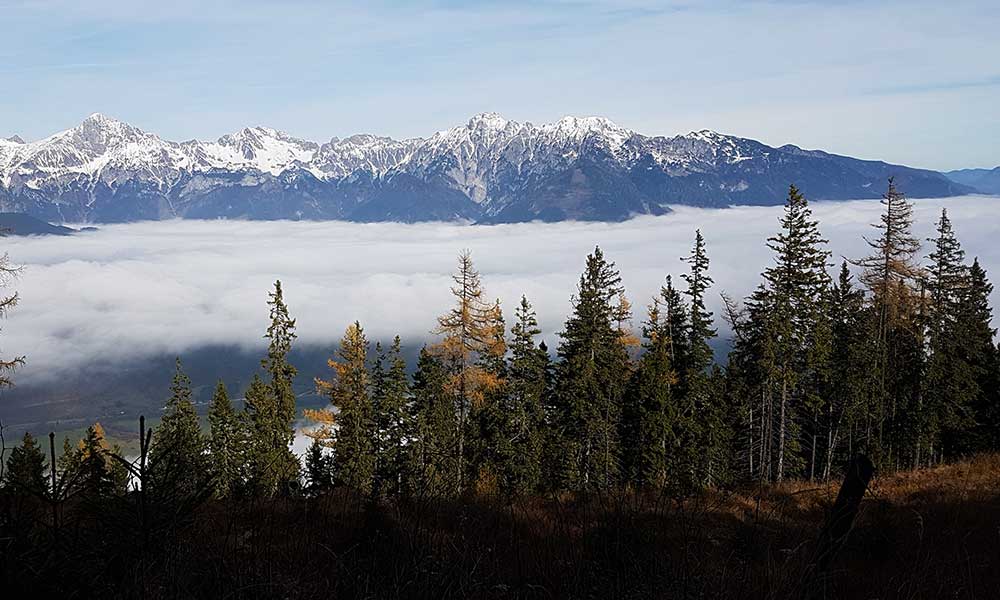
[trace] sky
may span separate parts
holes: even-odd
[[[389,340],[398,333],[408,346],[432,340],[437,317],[451,307],[450,286],[459,251],[469,249],[482,276],[487,298],[500,298],[509,324],[522,293],[535,305],[544,338],[554,350],[588,253],[599,244],[608,259],[616,263],[636,315],[633,325],[638,328],[646,306],[670,273],[681,287],[678,277],[687,267],[679,258],[689,255],[696,227],[704,232],[714,281],[707,304],[716,314],[721,336],[727,335],[721,316],[720,291],[739,300],[760,283],[760,274],[773,258],[764,241],[776,232],[782,207],[737,207],[725,209],[677,208],[663,217],[640,217],[621,223],[535,223],[489,226],[431,223],[410,225],[393,223],[206,221],[147,222],[102,226],[99,230],[70,237],[44,236],[4,239],[7,252],[25,267],[19,278],[2,291],[18,290],[22,302],[7,316],[0,339],[0,356],[27,355],[27,362],[15,375],[19,386],[72,376],[96,359],[122,364],[148,357],[180,355],[207,345],[227,345],[262,352],[268,320],[267,295],[275,279],[280,278],[290,313],[297,321],[298,344],[333,349],[349,323],[359,320],[371,340]],[[929,238],[942,207],[946,207],[969,260],[976,255],[996,283],[1000,281],[1000,247],[995,242],[1000,205],[996,198],[968,196],[943,200],[915,200],[915,235]],[[866,255],[865,240],[882,207],[878,202],[864,200],[812,205],[835,262]],[[992,305],[1000,306],[1000,284]]]
[[[641,0],[371,2],[182,0],[150,2],[126,0],[0,0],[0,135],[36,139],[73,126],[93,111],[105,113],[172,140],[211,139],[246,126],[264,124],[316,142],[363,132],[400,137],[422,136],[466,122],[473,114],[493,110],[518,121],[549,122],[566,115],[600,115],[648,135],[672,135],[705,128],[779,145],[788,144],[939,170],[1000,165],[1000,2],[988,1],[769,1],[650,2]]]

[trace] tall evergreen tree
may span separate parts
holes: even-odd
[[[963,406],[959,426],[948,433],[952,452],[961,454],[977,451],[994,451],[1000,448],[1000,352],[995,344],[996,330],[991,324],[992,316],[989,300],[993,287],[976,257],[968,271],[957,307],[955,334],[957,342],[955,349],[964,362],[973,381],[973,394],[967,405]]]
[[[824,360],[829,355],[816,346],[825,315],[823,300],[828,281],[826,269],[829,253],[805,198],[794,186],[790,186],[779,233],[768,240],[768,246],[774,253],[775,264],[767,268],[763,274],[768,287],[770,305],[767,317],[773,370],[770,376],[774,380],[778,395],[774,476],[779,482],[787,475],[800,475],[806,460],[800,453],[799,425],[809,413],[814,415],[821,409],[817,385],[810,386],[810,380],[815,381],[816,370],[825,368]],[[810,472],[815,472],[815,454],[813,450]]]
[[[46,459],[43,451],[35,439],[29,432],[25,432],[21,445],[12,449],[6,464],[3,483],[6,489],[15,494],[35,495],[42,496],[47,492],[48,488],[46,477]]]
[[[675,428],[678,436],[677,465],[674,476],[685,489],[709,481],[719,459],[718,448],[710,443],[721,434],[715,428],[721,425],[713,417],[715,412],[711,402],[712,393],[710,375],[710,368],[713,362],[713,353],[709,342],[717,335],[713,325],[713,314],[706,309],[705,300],[707,291],[714,283],[708,272],[710,264],[703,235],[697,229],[691,255],[681,259],[689,265],[688,273],[681,274],[688,288],[682,293],[688,297],[688,316],[686,326],[687,337],[684,360],[677,365],[681,375],[678,387],[679,403]]]
[[[208,416],[210,427],[210,436],[209,445],[211,468],[216,496],[220,498],[230,496],[242,483],[242,475],[244,440],[244,433],[240,426],[240,421],[230,399],[224,382],[219,380],[212,398]]]
[[[638,485],[665,485],[672,473],[671,460],[677,457],[678,414],[674,396],[678,377],[674,364],[675,358],[673,333],[677,331],[683,336],[686,326],[677,327],[677,315],[683,318],[685,314],[678,295],[668,275],[666,286],[661,289],[660,296],[651,303],[643,330],[645,340],[643,353],[626,394],[623,412],[623,445],[625,452],[624,463],[627,479]]]
[[[600,247],[587,257],[585,272],[581,275],[577,294],[573,300],[573,312],[566,322],[558,352],[561,360],[557,367],[557,381],[556,400],[558,408],[557,427],[564,462],[561,475],[562,484],[571,489],[606,489],[618,481],[621,461],[619,433],[623,392],[627,380],[628,358],[616,320],[616,302],[622,290],[620,277],[613,263],[606,261]]]
[[[544,435],[544,424],[543,399],[546,392],[548,355],[535,344],[535,337],[541,334],[534,310],[526,297],[522,296],[521,302],[515,310],[515,321],[510,331],[512,335],[510,347],[511,353],[507,369],[507,384],[500,411],[503,426],[497,442],[504,488],[511,493],[521,494],[533,491],[541,484]]]
[[[329,365],[334,371],[334,378],[329,381],[317,380],[319,389],[329,395],[333,407],[337,410],[335,420],[337,424],[336,430],[329,431],[332,441],[335,481],[365,493],[371,493],[375,474],[375,424],[369,387],[370,383],[367,362],[368,343],[360,323],[356,322],[348,327],[341,341],[338,353],[339,360],[330,360]]]
[[[964,264],[964,253],[955,235],[946,208],[942,210],[937,226],[937,237],[930,240],[934,248],[928,256],[929,261],[926,286],[929,298],[922,325],[927,324],[928,355],[923,386],[906,415],[907,437],[913,443],[912,464],[916,466],[935,460],[935,453],[941,453],[944,432],[949,429],[966,429],[973,425],[971,406],[975,401],[978,391],[975,375],[962,347],[969,341],[961,338],[959,318],[969,278],[967,268]]]
[[[269,376],[267,383],[256,375],[246,394],[246,412],[249,423],[248,429],[251,439],[249,446],[251,453],[249,481],[258,492],[267,495],[292,491],[298,485],[300,465],[290,447],[294,437],[293,424],[296,414],[293,382],[298,370],[287,361],[292,342],[295,338],[295,320],[291,318],[284,300],[280,281],[276,281],[269,298],[271,323],[265,336],[269,341],[267,356],[261,362],[263,369]]]
[[[411,443],[407,447],[407,491],[412,495],[420,497],[453,495],[458,488],[457,473],[457,416],[449,384],[449,374],[439,358],[425,347],[421,350],[413,380],[412,420],[415,430]]]
[[[182,369],[181,361],[177,357],[171,387],[171,396],[167,401],[165,411],[160,424],[153,432],[149,461],[152,484],[159,489],[171,493],[193,493],[206,483],[207,467],[205,442],[201,434],[198,416],[192,400],[191,382]]]
[[[414,427],[408,405],[410,401],[410,390],[405,361],[402,356],[400,337],[396,336],[387,352],[383,352],[380,345],[376,346],[377,357],[372,372],[372,396],[375,425],[376,462],[375,479],[380,494],[397,495],[402,492],[406,469],[406,452]]]
[[[735,335],[733,346],[728,358],[727,372],[729,393],[741,423],[740,430],[736,435],[736,452],[733,458],[746,478],[767,480],[772,479],[773,421],[773,388],[770,375],[773,371],[773,354],[771,348],[768,319],[771,301],[767,290],[762,283],[746,300],[742,309],[725,296],[727,317]]]
[[[870,377],[871,351],[867,342],[871,313],[866,306],[863,292],[855,286],[846,261],[841,264],[837,282],[831,288],[828,307],[831,330],[830,374],[823,421],[824,441],[824,458],[821,476],[824,480],[829,478],[836,462],[846,462],[854,451],[854,439],[866,428],[866,418],[870,413],[866,405],[871,387]]]
[[[333,485],[333,468],[331,464],[331,458],[325,451],[325,447],[319,439],[314,438],[306,453],[304,467],[307,491],[314,496],[329,490]]]

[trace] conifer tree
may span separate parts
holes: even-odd
[[[815,414],[821,409],[817,387],[808,385],[817,370],[826,368],[824,362],[829,352],[816,348],[817,336],[825,317],[823,300],[828,281],[826,262],[829,255],[805,197],[794,186],[790,187],[779,234],[768,239],[768,246],[774,253],[775,264],[767,268],[763,275],[768,285],[770,304],[768,318],[774,382],[778,396],[776,435],[775,477],[779,482],[787,475],[801,475],[805,459],[800,452],[799,426],[806,414]],[[813,446],[810,474],[815,472],[815,442]]]
[[[577,294],[573,299],[573,312],[566,322],[558,352],[561,360],[557,367],[557,430],[564,463],[559,477],[563,485],[571,489],[607,489],[618,481],[620,469],[620,428],[622,397],[628,371],[628,358],[617,323],[615,303],[622,290],[620,277],[613,263],[606,261],[600,247],[587,257],[585,272],[581,275]]]
[[[709,342],[717,335],[713,325],[713,314],[706,309],[705,300],[707,291],[714,282],[708,273],[710,261],[707,255],[704,238],[700,231],[696,229],[694,245],[690,256],[681,259],[689,265],[689,272],[681,275],[687,284],[687,289],[683,292],[688,298],[688,316],[686,326],[687,337],[684,361],[676,366],[681,374],[678,391],[680,400],[675,421],[675,430],[678,436],[677,461],[674,477],[682,488],[688,488],[708,481],[714,468],[718,449],[710,446],[709,441],[720,434],[712,429],[718,425],[712,417],[710,369],[713,362],[713,353]]]
[[[203,484],[207,471],[204,440],[201,434],[198,416],[193,403],[190,380],[183,371],[179,357],[175,362],[175,369],[171,386],[171,396],[167,401],[165,411],[159,426],[154,430],[149,460],[153,485],[162,490],[181,493],[193,493]]]
[[[713,356],[709,341],[717,335],[713,325],[713,314],[705,308],[705,299],[707,291],[714,282],[708,273],[710,262],[706,252],[705,242],[700,230],[696,230],[694,244],[691,255],[681,259],[689,264],[689,272],[681,275],[687,284],[687,289],[683,292],[688,298],[689,315],[687,326],[687,357],[685,368],[688,372],[689,386],[696,386],[695,375],[703,375],[713,362]]]
[[[64,444],[64,451],[62,465],[64,476],[70,482],[68,492],[77,492],[86,498],[95,499],[100,497],[124,494],[128,479],[128,474],[121,460],[121,451],[119,445],[111,445],[107,440],[104,429],[100,423],[95,423],[87,429],[85,437],[78,442],[76,448],[71,447],[67,440]]]
[[[46,459],[44,453],[34,437],[29,432],[25,432],[21,445],[12,449],[6,464],[6,469],[4,473],[4,485],[6,489],[14,494],[36,495],[43,496],[49,488],[46,478]]]
[[[235,411],[223,381],[219,380],[213,395],[209,410],[210,436],[209,444],[211,467],[216,497],[222,498],[231,495],[242,483],[241,473],[243,461],[243,436],[238,415]]]
[[[410,494],[416,496],[445,496],[454,494],[458,487],[457,476],[457,416],[449,384],[449,375],[440,359],[425,347],[421,350],[413,380],[412,419],[415,429],[412,441],[407,447],[407,489]]]
[[[942,436],[946,430],[971,428],[973,424],[971,409],[978,393],[976,378],[963,347],[969,342],[962,338],[959,318],[969,281],[968,270],[964,263],[964,254],[952,228],[946,209],[942,210],[937,226],[937,237],[930,240],[935,248],[928,256],[930,263],[927,270],[927,290],[930,296],[924,320],[927,325],[928,355],[924,384],[906,416],[908,428],[907,438],[913,442],[912,461],[914,467],[934,460],[935,452],[941,453]]]
[[[678,378],[673,362],[671,325],[663,313],[661,303],[675,294],[668,275],[667,286],[661,289],[661,295],[651,303],[643,329],[645,351],[633,376],[626,394],[623,412],[623,440],[625,473],[628,480],[640,486],[651,485],[661,486],[666,484],[671,473],[670,462],[677,449],[675,430],[677,415],[674,394]]]
[[[494,494],[506,486],[505,478],[511,442],[506,436],[510,428],[509,413],[505,411],[508,398],[506,327],[499,301],[495,301],[493,308],[492,322],[484,332],[486,341],[484,351],[479,353],[476,365],[484,376],[485,384],[477,401],[473,403],[470,413],[470,426],[468,449],[470,472],[474,477],[475,488],[479,494]]]
[[[376,346],[377,357],[372,372],[373,391],[372,395],[376,434],[376,459],[375,480],[379,493],[393,496],[402,493],[406,469],[406,452],[414,427],[408,405],[410,393],[405,361],[402,356],[400,337],[396,336],[387,352],[383,352],[380,345]]]
[[[871,388],[869,368],[871,360],[867,337],[869,329],[870,313],[865,305],[863,292],[855,286],[846,261],[841,264],[837,281],[831,288],[828,306],[831,331],[830,375],[823,425],[825,434],[824,445],[825,451],[821,477],[825,480],[831,476],[835,461],[844,463],[853,453],[855,436],[866,427],[868,392]],[[845,439],[847,443],[845,452],[840,451]]]
[[[976,257],[968,270],[957,307],[955,335],[959,342],[955,348],[966,365],[974,384],[971,397],[967,406],[963,406],[962,423],[948,434],[952,453],[962,454],[978,451],[994,451],[1000,448],[1000,352],[995,344],[996,329],[991,326],[992,313],[989,302],[993,287]]]
[[[887,191],[882,200],[884,211],[875,227],[880,233],[876,239],[866,241],[872,249],[872,254],[854,263],[863,268],[861,280],[869,290],[875,318],[870,336],[876,351],[871,369],[875,374],[871,406],[874,413],[870,419],[874,424],[864,441],[866,449],[874,458],[877,466],[894,467],[899,465],[898,444],[890,443],[903,435],[900,426],[908,408],[913,405],[922,386],[923,356],[923,342],[921,335],[920,311],[923,304],[916,283],[924,276],[917,260],[921,244],[911,232],[913,222],[912,207],[890,178]]]
[[[263,369],[269,376],[269,381],[265,382],[256,374],[246,394],[246,416],[248,423],[250,458],[250,482],[259,493],[268,495],[291,492],[298,485],[300,465],[290,448],[294,435],[293,423],[296,413],[293,383],[298,370],[287,361],[292,342],[295,338],[295,320],[291,318],[284,300],[280,281],[276,281],[269,300],[271,323],[264,338],[269,339],[268,355],[261,361]]]
[[[773,421],[773,387],[770,374],[774,371],[768,320],[771,302],[770,295],[764,285],[759,285],[746,300],[742,309],[726,297],[727,318],[736,336],[728,359],[727,372],[730,394],[735,397],[733,404],[742,423],[741,432],[737,434],[735,461],[740,463],[746,478],[768,480],[772,479]]]
[[[313,495],[317,495],[329,490],[333,485],[333,471],[330,458],[324,451],[324,446],[319,439],[314,438],[306,453],[304,468],[306,481],[306,490]]]
[[[541,484],[544,435],[543,397],[546,391],[548,358],[546,353],[535,344],[535,337],[541,334],[534,310],[526,297],[522,296],[521,301],[515,311],[515,321],[511,329],[511,354],[507,369],[506,389],[500,410],[503,427],[497,442],[504,489],[514,494],[524,494],[535,490]]]
[[[340,360],[331,360],[327,362],[334,371],[334,378],[329,381],[317,380],[318,389],[329,396],[333,407],[337,410],[335,420],[338,428],[327,433],[332,439],[334,478],[336,482],[367,494],[371,492],[375,473],[375,424],[369,387],[370,383],[367,362],[368,343],[360,323],[356,322],[348,327],[343,337],[337,354]]]

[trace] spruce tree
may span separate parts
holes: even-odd
[[[622,290],[620,277],[613,263],[606,261],[600,247],[587,257],[585,272],[581,275],[577,294],[573,299],[573,312],[566,322],[558,352],[561,359],[557,367],[556,401],[558,414],[556,418],[563,465],[559,476],[563,486],[573,489],[607,489],[618,481],[620,468],[620,424],[623,393],[629,366],[627,355],[616,320],[616,303]]]
[[[972,426],[950,430],[952,452],[963,454],[978,451],[994,451],[1000,448],[1000,352],[995,344],[996,329],[991,326],[992,312],[988,301],[994,288],[976,257],[968,270],[957,307],[955,336],[959,342],[956,348],[974,382],[973,395],[967,406],[962,406],[966,422],[971,420]]]
[[[771,376],[774,371],[774,354],[771,348],[770,324],[768,319],[771,303],[770,294],[764,285],[759,285],[746,300],[742,309],[727,299],[727,318],[733,328],[735,339],[728,360],[727,371],[729,394],[734,397],[733,404],[742,425],[736,436],[736,462],[741,463],[742,471],[747,479],[771,480],[772,476],[774,393]]]
[[[245,396],[251,453],[249,481],[258,492],[265,495],[291,492],[298,485],[300,465],[290,447],[294,437],[293,425],[296,413],[293,383],[298,370],[287,361],[292,342],[295,338],[295,320],[291,318],[284,300],[280,281],[276,281],[269,298],[271,323],[265,336],[269,341],[267,356],[261,362],[263,369],[269,376],[267,383],[256,374]]]
[[[149,459],[152,485],[164,493],[192,493],[197,491],[207,478],[207,463],[205,455],[205,442],[201,434],[198,416],[193,403],[190,379],[183,371],[179,357],[175,362],[175,370],[171,385],[171,396],[167,401],[165,411],[160,423],[153,433]]]
[[[828,355],[828,336],[823,336],[823,348],[816,347],[825,319],[824,295],[828,282],[826,263],[829,253],[805,198],[794,186],[790,186],[779,233],[768,239],[768,246],[774,253],[774,264],[766,269],[763,275],[768,287],[770,305],[768,315],[772,372],[778,398],[775,433],[775,479],[780,481],[787,475],[801,475],[807,460],[801,453],[800,425],[810,414],[814,417],[821,409],[817,371],[825,368]],[[815,430],[812,437],[809,474],[815,473]]]
[[[512,335],[510,346],[511,354],[507,369],[507,384],[500,411],[503,427],[497,442],[501,446],[498,451],[504,489],[513,494],[524,494],[535,490],[541,484],[544,435],[543,397],[546,391],[548,357],[535,343],[535,337],[541,334],[534,310],[526,297],[522,296],[521,301],[515,311],[515,321],[510,331]]]
[[[7,491],[14,494],[44,496],[48,489],[48,485],[46,477],[46,458],[43,451],[35,439],[29,432],[25,432],[21,445],[12,449],[6,464],[3,483]]]
[[[458,488],[457,470],[457,417],[449,384],[449,374],[439,358],[425,347],[421,350],[413,380],[412,421],[415,429],[411,442],[407,446],[407,467],[406,472],[407,490],[410,495],[420,497],[429,496],[433,497],[453,495]]]
[[[866,406],[868,399],[867,393],[871,388],[870,375],[871,353],[867,337],[871,313],[866,306],[863,292],[855,286],[846,261],[841,264],[837,282],[831,287],[828,307],[831,332],[830,375],[824,414],[822,423],[824,450],[824,456],[821,477],[825,480],[831,476],[835,463],[846,463],[851,457],[855,445],[854,441],[867,426],[866,418],[870,413]]]
[[[209,444],[211,468],[216,497],[222,498],[231,495],[241,484],[241,473],[243,462],[243,432],[240,426],[240,421],[230,399],[224,382],[219,380],[213,395],[209,410],[210,436]]]
[[[675,455],[677,443],[675,428],[677,418],[674,394],[678,378],[673,363],[671,329],[662,311],[661,298],[666,298],[672,291],[669,276],[667,285],[649,307],[643,333],[645,340],[643,353],[625,396],[622,431],[625,473],[628,481],[640,486],[652,485],[661,486],[666,484],[671,473],[670,461]]]
[[[952,228],[946,209],[942,210],[937,226],[937,237],[930,240],[934,248],[928,256],[927,281],[926,286],[930,297],[922,325],[926,324],[928,353],[924,384],[906,416],[907,440],[913,441],[912,464],[918,466],[935,460],[935,454],[941,454],[944,433],[949,430],[965,429],[973,427],[971,408],[978,393],[975,373],[963,347],[969,342],[963,338],[959,320],[969,281],[968,270],[964,263],[964,254]]]
[[[328,394],[332,405],[336,410],[337,427],[332,438],[334,477],[336,482],[367,494],[371,492],[375,473],[375,426],[369,387],[370,382],[367,364],[368,343],[360,323],[356,322],[348,327],[343,337],[337,354],[340,360],[330,360],[329,365],[334,371],[334,378],[329,381],[317,381],[319,388]]]
[[[304,464],[304,468],[306,483],[306,488],[309,493],[315,496],[327,491],[333,486],[332,467],[330,457],[324,452],[325,447],[320,440],[314,438],[306,453]]]
[[[406,469],[406,452],[414,427],[408,405],[410,400],[410,390],[405,361],[402,356],[400,337],[396,336],[387,352],[383,352],[380,345],[376,346],[377,357],[372,372],[372,395],[376,434],[376,482],[379,493],[392,496],[402,493]]]
[[[689,264],[689,272],[681,275],[687,284],[687,289],[682,293],[688,297],[687,336],[684,361],[676,366],[681,374],[678,388],[679,404],[675,421],[675,430],[678,436],[677,453],[677,466],[674,473],[675,479],[682,488],[688,488],[708,482],[717,460],[718,449],[710,444],[721,432],[711,430],[718,425],[712,417],[714,410],[711,404],[712,390],[709,370],[713,362],[713,353],[709,342],[717,335],[713,325],[713,314],[706,309],[705,300],[707,291],[714,282],[708,272],[710,264],[703,235],[697,229],[691,255],[681,259]]]

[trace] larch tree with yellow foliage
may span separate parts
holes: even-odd
[[[95,423],[87,429],[85,437],[78,442],[74,449],[66,439],[60,465],[68,493],[79,493],[85,497],[95,497],[121,494],[125,492],[128,479],[128,475],[123,463],[119,446],[109,444],[103,426],[99,423]]]
[[[470,251],[460,253],[458,271],[452,276],[454,283],[451,291],[456,301],[454,307],[439,319],[436,332],[444,338],[431,349],[443,363],[447,373],[446,390],[453,399],[457,416],[456,431],[456,491],[461,492],[465,487],[470,449],[468,442],[471,415],[482,410],[489,395],[501,385],[501,375],[496,367],[502,364],[506,349],[503,320],[499,302],[486,302],[479,274],[474,267]]]

